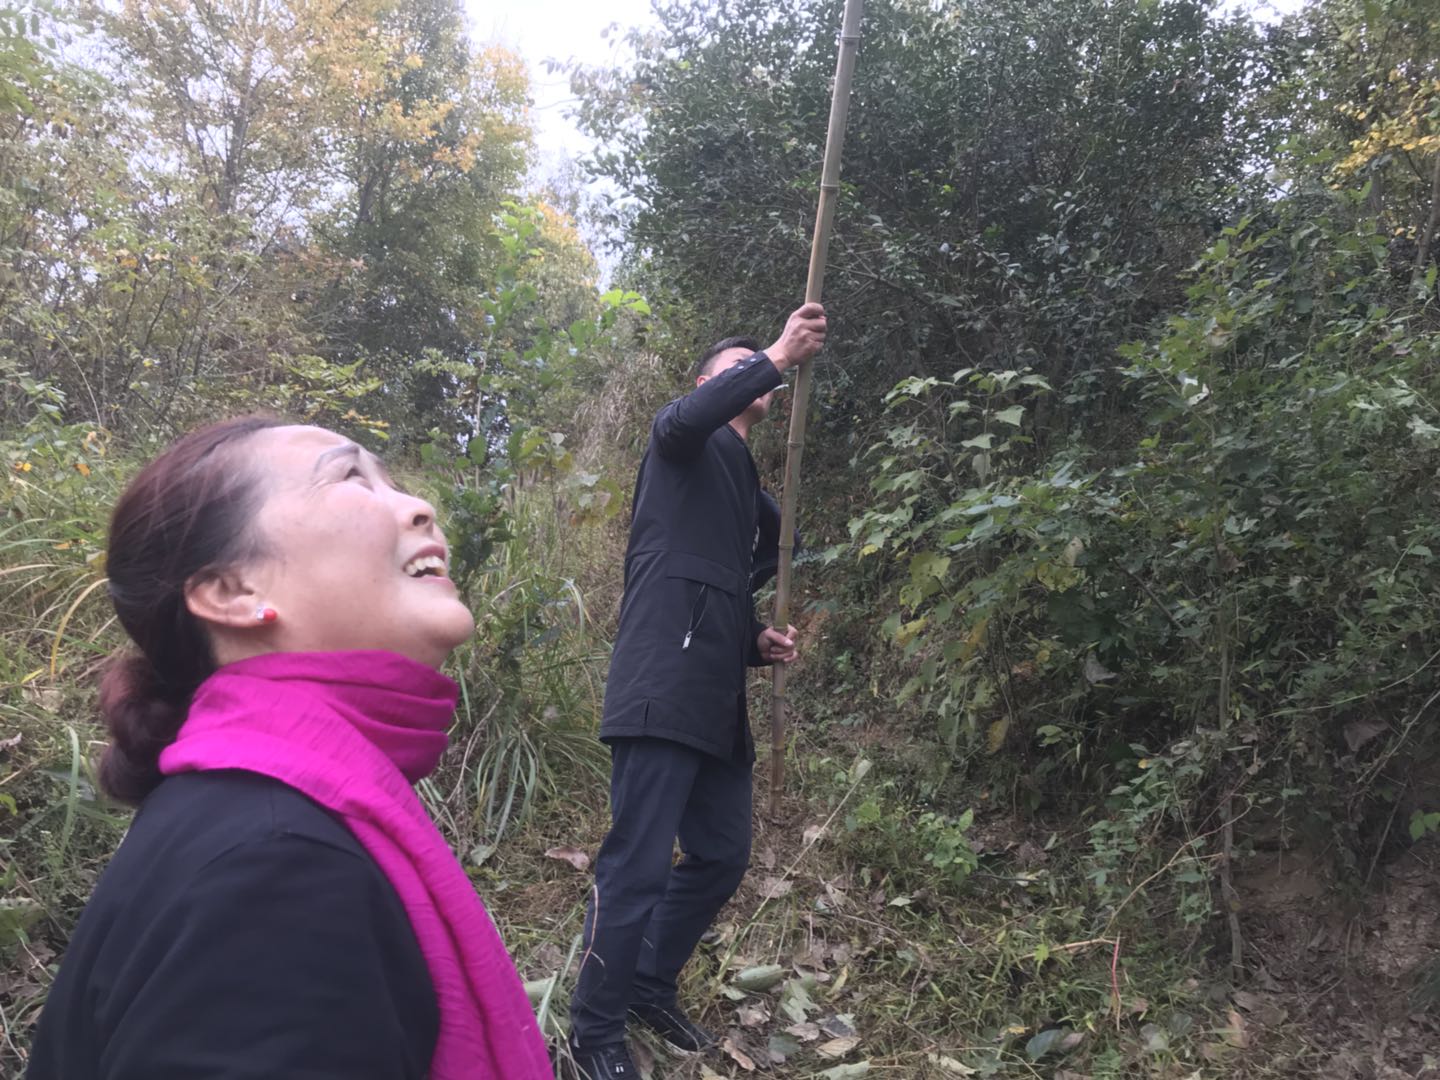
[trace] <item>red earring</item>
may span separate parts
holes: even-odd
[[[267,624],[274,623],[278,618],[278,614],[275,609],[267,606],[261,606],[256,608],[255,617],[257,622]]]

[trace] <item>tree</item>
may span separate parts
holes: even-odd
[[[378,25],[378,35],[388,42],[389,67],[378,81],[361,85],[336,144],[347,194],[321,224],[325,245],[346,260],[348,271],[333,278],[321,299],[333,356],[346,360],[367,356],[401,413],[415,411],[436,419],[448,411],[446,381],[417,370],[413,362],[425,351],[461,363],[486,334],[481,299],[497,264],[492,225],[503,201],[516,190],[526,164],[529,141],[526,76],[518,58],[498,48],[474,49],[468,42],[457,0],[425,0],[391,8]],[[452,410],[442,419],[445,427],[458,431],[464,422]]]
[[[270,406],[312,416],[385,397],[444,413],[446,386],[417,376],[416,362],[426,350],[461,358],[481,334],[479,302],[496,258],[491,225],[502,200],[518,185],[528,143],[524,76],[514,56],[469,45],[455,0],[206,0],[129,0],[87,7],[102,61],[91,74],[66,66],[17,103],[0,155],[12,197],[0,206],[12,260],[27,271],[0,285],[0,303],[14,307],[4,332],[32,375],[56,384],[71,410],[84,408],[96,424],[117,428],[182,425],[215,413]],[[12,49],[14,67],[37,62],[29,44]]]
[[[1328,73],[1320,70],[1308,89],[1317,96],[1327,90],[1334,96],[1324,103],[1334,108],[1336,96],[1341,105],[1330,114],[1330,127],[1349,137],[1349,148],[1334,167],[1339,183],[1362,174],[1371,186],[1369,206],[1376,212],[1378,229],[1389,238],[1393,256],[1410,256],[1410,273],[1421,285],[1434,264],[1440,227],[1440,15],[1432,5],[1409,0],[1362,3],[1342,0],[1325,5],[1315,16],[1333,19],[1341,30],[1330,38],[1328,51],[1334,65]],[[1425,287],[1434,291],[1433,275]]]
[[[1087,390],[1119,342],[1178,296],[1177,275],[1233,213],[1243,192],[1259,184],[1253,163],[1279,135],[1275,121],[1251,106],[1274,80],[1283,54],[1245,18],[1222,19],[1207,0],[1127,0],[1104,4],[1067,0],[935,4],[885,0],[867,8],[827,290],[847,356],[820,381],[815,447],[845,447],[875,398],[902,376],[948,373],[962,364],[1029,366],[1093,404]],[[593,167],[626,193],[621,211],[643,292],[680,299],[697,342],[778,316],[803,283],[833,60],[834,6],[814,0],[777,10],[762,0],[717,0],[708,4],[662,4],[658,32],[633,36],[634,63],[621,71],[576,73],[584,120],[601,147]]]

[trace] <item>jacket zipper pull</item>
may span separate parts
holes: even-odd
[[[705,603],[709,586],[702,583],[700,591],[690,613],[690,623],[682,642],[682,651],[686,651],[690,646],[694,632],[705,615]],[[699,612],[699,619],[695,618],[697,608]]]

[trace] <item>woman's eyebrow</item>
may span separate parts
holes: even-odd
[[[318,456],[312,472],[317,474],[332,460],[347,456],[357,456],[362,449],[355,443],[346,443],[326,451]]]

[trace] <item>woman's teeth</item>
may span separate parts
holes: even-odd
[[[443,577],[445,573],[445,561],[440,556],[429,555],[416,558],[407,563],[403,569],[406,574],[413,577],[423,576],[429,574]]]

